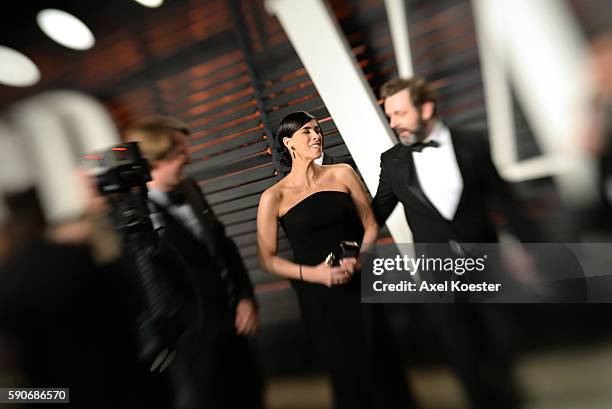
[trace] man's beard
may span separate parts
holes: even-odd
[[[427,129],[426,122],[420,117],[418,123],[415,129],[401,128],[393,129],[398,137],[401,144],[407,146],[413,145],[415,143],[424,141],[427,137]],[[405,136],[400,136],[404,131],[408,131],[409,134]]]

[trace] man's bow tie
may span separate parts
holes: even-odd
[[[439,142],[434,141],[430,141],[425,143],[421,142],[418,142],[413,144],[409,146],[412,151],[417,152],[421,152],[424,148],[429,147],[436,148],[440,146]]]
[[[166,193],[167,195],[168,201],[173,205],[179,206],[185,203],[186,199],[185,195],[181,192],[177,190],[173,190]]]

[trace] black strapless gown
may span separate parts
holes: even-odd
[[[317,265],[324,261],[329,253],[333,251],[337,254],[341,241],[345,240],[354,241],[360,244],[363,238],[364,230],[361,222],[355,210],[350,194],[339,191],[319,191],[307,197],[290,209],[281,219],[281,224],[291,245],[296,263],[307,265]],[[326,294],[341,289],[345,291],[346,285],[329,288],[322,285],[295,281],[294,286],[302,287],[304,291],[315,292]],[[347,285],[359,293],[359,280],[353,280]]]
[[[303,317],[315,340],[320,354],[330,373],[336,409],[383,409],[408,408],[413,406],[413,401],[406,384],[403,366],[382,309],[382,305],[361,304],[360,280],[357,274],[350,283],[329,288],[323,285],[291,280],[297,295]],[[343,239],[361,243],[364,230],[349,193],[337,191],[321,191],[308,196],[289,210],[280,220],[294,253],[296,263],[307,265],[319,265],[331,251],[335,251]]]

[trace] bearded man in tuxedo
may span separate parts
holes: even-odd
[[[400,142],[382,154],[379,186],[372,204],[379,225],[383,225],[397,204],[401,201],[416,244],[423,243],[448,244],[450,250],[463,243],[493,243],[498,241],[497,229],[488,216],[491,200],[497,199],[509,221],[517,220],[516,203],[507,183],[501,179],[492,162],[486,136],[482,133],[449,128],[437,117],[435,92],[424,78],[416,77],[408,79],[394,79],[384,84],[381,89],[385,113]],[[446,358],[466,390],[473,409],[516,408],[519,400],[511,374],[511,366],[501,329],[508,331],[506,321],[501,320],[496,306],[471,304],[416,304],[417,319],[423,319],[426,325],[430,326],[440,343]]]

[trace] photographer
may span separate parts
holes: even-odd
[[[122,262],[108,226],[102,226],[100,209],[94,209],[97,198],[90,192],[84,193],[88,198],[86,212],[81,218],[51,225],[47,223],[35,187],[15,193],[0,195],[10,216],[0,225],[0,311],[0,373],[3,387],[60,387],[69,389],[70,408],[125,408],[142,407],[166,409],[172,407],[172,393],[164,376],[154,376],[137,360],[138,348],[133,329],[138,307],[138,292],[131,273]],[[82,178],[83,184],[88,186],[88,180]],[[102,235],[107,235],[101,242],[98,238]],[[39,404],[24,404],[27,408]]]
[[[189,161],[187,146],[188,128],[174,118],[158,117],[136,124],[126,131],[125,140],[138,143],[142,154],[150,163],[152,180],[147,185],[154,218],[154,224],[159,236],[161,250],[167,249],[179,255],[182,265],[168,271],[187,268],[193,287],[185,289],[186,303],[193,307],[187,329],[178,344],[176,358],[170,370],[180,374],[175,380],[179,407],[233,408],[257,408],[262,406],[261,384],[257,367],[247,338],[258,330],[259,319],[251,283],[234,242],[226,236],[223,225],[217,220],[197,184],[183,175],[183,168]]]

